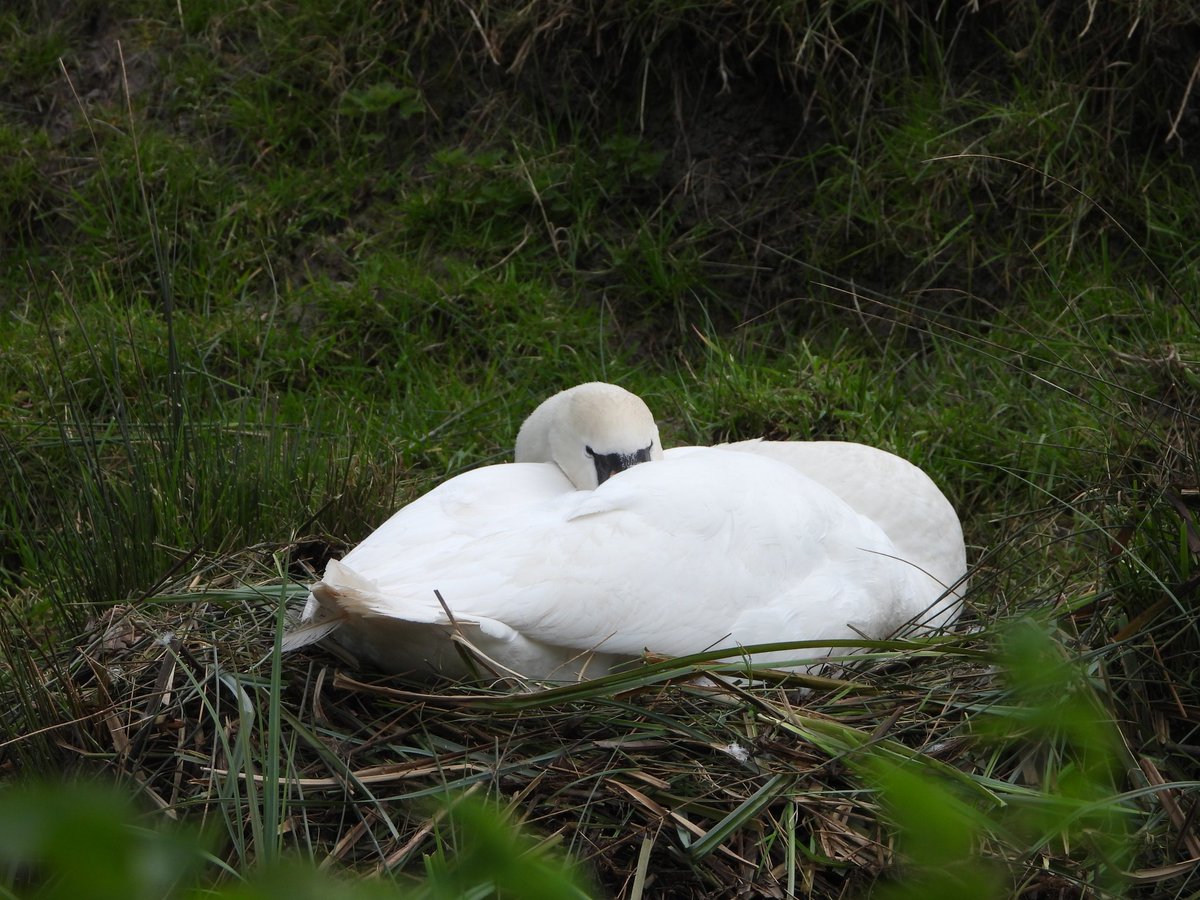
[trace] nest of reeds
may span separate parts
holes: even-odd
[[[991,624],[967,621],[956,634],[925,642],[875,642],[820,678],[759,672],[751,682],[707,656],[657,661],[595,681],[552,687],[532,685],[418,687],[352,670],[320,647],[280,656],[275,639],[286,609],[304,598],[304,585],[276,577],[251,586],[254,564],[238,573],[204,586],[186,578],[139,605],[116,606],[91,620],[71,651],[41,665],[40,701],[57,708],[56,726],[9,742],[10,766],[23,754],[52,753],[134,785],[168,817],[227,822],[224,851],[235,866],[254,857],[254,841],[275,828],[303,854],[365,876],[419,876],[425,855],[449,840],[432,797],[471,792],[505,807],[524,829],[577,860],[602,895],[623,897],[858,896],[882,879],[921,877],[920,866],[897,847],[896,812],[872,771],[878,761],[917,772],[983,813],[983,825],[972,839],[972,858],[1001,872],[1016,897],[1105,895],[1105,884],[1151,884],[1186,875],[1197,837],[1183,795],[1165,784],[1185,776],[1133,746],[1138,772],[1112,767],[1114,803],[1137,817],[1124,858],[1099,855],[1066,829],[1015,848],[1026,832],[1006,820],[1005,808],[1048,795],[1075,750],[1023,718],[1009,731],[979,725],[1019,706]],[[1102,613],[1086,609],[1065,614],[1093,625]],[[1075,685],[1100,710],[1092,681]]]

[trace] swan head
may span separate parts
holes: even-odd
[[[656,423],[648,407],[638,396],[617,386],[599,382],[590,382],[562,391],[543,402],[526,420],[518,433],[515,456],[516,462],[555,462],[579,490],[594,489],[614,474],[638,463],[662,459],[662,448]]]

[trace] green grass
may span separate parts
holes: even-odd
[[[455,825],[423,798],[472,789],[581,865],[604,896],[717,896],[742,884],[799,895],[971,891],[1191,896],[1195,877],[1178,863],[1200,851],[1193,816],[1196,601],[1197,230],[1200,188],[1185,151],[1197,138],[1186,89],[1194,61],[1180,36],[1200,24],[1189,4],[979,4],[979,9],[880,3],[429,4],[410,14],[368,3],[125,0],[0,15],[0,423],[0,774],[110,777],[163,817],[205,826],[211,838],[197,881],[220,891],[283,853],[433,891],[459,877],[447,870],[461,841],[507,833],[505,824]],[[703,661],[669,663],[605,683],[525,698],[452,690],[417,698],[390,681],[352,681],[321,650],[277,658],[279,603],[406,501],[465,468],[508,459],[519,421],[550,392],[589,379],[615,380],[648,399],[669,445],[756,437],[852,439],[894,450],[929,470],[961,512],[975,569],[965,633],[946,645],[877,647],[843,679],[799,695],[792,681],[705,691],[681,679]],[[1010,620],[1029,617],[1048,642],[1012,651]],[[1021,679],[1066,660],[1054,685]],[[950,850],[985,864],[947,865]],[[19,897],[35,882],[6,880]]]

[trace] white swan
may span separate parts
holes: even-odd
[[[698,448],[663,455],[649,410],[607,428],[597,410],[642,401],[606,386],[586,386],[530,416],[518,442],[522,454],[548,452],[556,461],[488,466],[456,477],[403,508],[339,562],[332,561],[308,598],[302,644],[336,627],[340,642],[377,667],[416,676],[462,676],[470,671],[452,637],[457,634],[492,661],[481,668],[508,669],[532,678],[563,679],[598,675],[646,650],[671,655],[778,641],[885,636],[924,611],[931,601],[928,577],[905,561],[881,529],[828,490],[783,463],[751,453]],[[758,661],[774,663],[795,659],[795,653],[769,654]],[[651,461],[608,476],[609,471],[647,456]],[[617,401],[595,400],[600,395],[624,397]]]

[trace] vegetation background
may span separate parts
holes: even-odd
[[[1200,12],[1187,0],[900,2],[373,0],[32,0],[0,10],[0,765],[7,781],[104,775],[142,805],[105,814],[133,852],[175,874],[97,854],[95,867],[145,874],[145,896],[292,891],[280,854],[380,878],[343,889],[518,896],[568,877],[606,896],[1196,896],[1197,822],[1197,449]],[[794,679],[702,690],[684,677],[711,663],[673,660],[599,683],[523,694],[452,690],[422,696],[346,670],[321,650],[280,658],[278,627],[308,578],[407,500],[466,467],[507,459],[519,420],[553,390],[591,378],[618,382],[647,398],[669,444],[746,438],[849,439],[889,448],[929,470],[961,512],[974,565],[970,609],[958,634],[919,646],[884,641],[841,676],[801,693]],[[10,788],[0,807],[9,896],[70,894],[88,833],[33,827],[108,805],[29,799]],[[483,812],[425,804],[450,789],[490,799]],[[159,825],[176,818],[207,829],[202,853]],[[499,807],[539,838],[533,850],[485,811]],[[546,860],[548,844],[577,861],[577,876]],[[516,857],[529,866],[512,877],[496,861]]]

